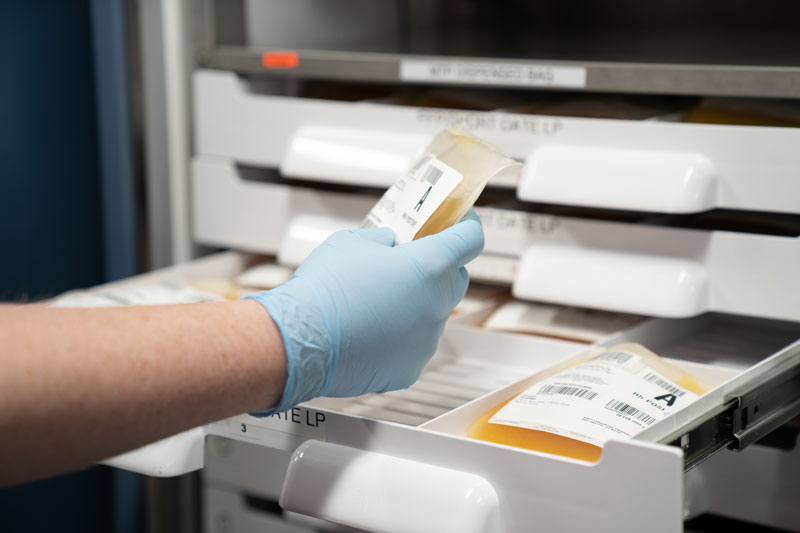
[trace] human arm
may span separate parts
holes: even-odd
[[[251,300],[144,307],[71,309],[29,305],[0,305],[0,486],[74,469],[187,429],[222,418],[276,404],[286,381],[286,360],[278,329],[262,307]]]
[[[313,251],[289,282],[241,301],[152,307],[89,309],[65,309],[36,306],[0,306],[0,486],[79,467],[190,428],[243,412],[285,409],[318,396],[353,396],[408,387],[414,382],[434,352],[451,309],[462,299],[469,279],[463,265],[479,254],[483,246],[483,232],[475,217],[438,234],[396,247],[392,231],[384,228],[338,232]]]

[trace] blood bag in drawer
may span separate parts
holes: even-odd
[[[280,168],[286,176],[330,182],[387,187],[401,174],[435,134],[447,127],[460,126],[526,163],[517,192],[522,200],[586,206],[671,213],[693,213],[715,208],[798,213],[800,154],[795,148],[800,142],[800,129],[541,116],[510,113],[425,108],[266,95],[251,91],[247,82],[231,72],[200,70],[194,74],[194,122],[197,154],[219,156],[248,164]],[[517,187],[518,179],[494,182],[502,186]]]

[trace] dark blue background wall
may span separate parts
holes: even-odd
[[[39,298],[72,288],[92,285],[103,281],[104,275],[93,64],[89,2],[80,0],[0,0],[0,174],[0,299]]]
[[[97,105],[90,2],[85,0],[0,0],[0,300],[36,300],[73,288],[90,286],[106,280],[102,220],[100,153],[97,132]],[[90,470],[0,491],[0,532],[84,532],[135,531],[138,514],[136,498],[130,498],[130,483],[120,491],[122,475],[102,466]],[[120,492],[128,493],[124,501],[120,501]],[[1,463],[15,458],[1,457]],[[127,517],[120,525],[120,515]]]

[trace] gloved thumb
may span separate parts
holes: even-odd
[[[470,208],[466,214],[462,219],[463,220],[471,219],[476,221],[482,225],[482,223],[480,219],[474,209],[475,208]]]
[[[354,233],[365,239],[389,246],[393,246],[395,241],[394,231],[387,227],[378,227],[374,228],[370,228],[354,230]]]
[[[440,253],[443,248],[451,253],[456,264],[461,267],[473,260],[480,254],[484,246],[484,236],[482,226],[477,217],[468,216],[458,223],[437,234],[425,237],[407,244],[408,249],[420,254]]]

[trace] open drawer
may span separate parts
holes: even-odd
[[[484,254],[468,267],[474,279],[512,285],[516,297],[663,317],[689,317],[712,311],[800,321],[800,237],[677,228],[546,215],[489,206],[475,209],[485,222],[486,245]],[[357,227],[381,193],[376,190],[335,191],[294,183],[261,181],[247,177],[248,170],[237,166],[229,159],[199,157],[193,161],[192,176],[194,237],[198,242],[278,255],[279,262],[296,267],[312,249],[336,229]]]
[[[460,125],[526,163],[517,192],[521,200],[669,213],[693,213],[715,208],[798,213],[800,154],[795,148],[800,142],[800,128],[711,125],[649,121],[573,118],[504,112],[469,111],[393,105],[370,102],[351,102],[258,94],[248,80],[228,71],[198,70],[194,76],[194,121],[197,153],[264,167],[279,167],[285,176],[339,183],[385,187],[404,171],[436,132],[444,128]],[[517,179],[494,184],[517,188]]]
[[[713,314],[687,319],[650,319],[607,336],[599,344],[606,345],[626,341],[640,342],[717,386],[692,405],[659,422],[635,440],[609,442],[599,463],[589,463],[466,438],[466,427],[489,408],[525,388],[532,380],[563,367],[585,350],[588,344],[542,337],[486,331],[472,324],[474,315],[465,314],[449,323],[437,354],[411,390],[347,399],[318,399],[282,414],[263,419],[242,415],[192,430],[106,461],[112,465],[152,475],[172,476],[204,467],[206,437],[214,435],[276,449],[295,451],[283,484],[281,502],[289,510],[371,530],[396,531],[572,531],[590,528],[594,531],[680,531],[687,505],[702,513],[704,485],[684,472],[725,447],[742,448],[795,415],[800,401],[800,324]],[[225,253],[95,290],[134,288],[149,282],[206,280],[233,277],[251,261],[238,253]]]

